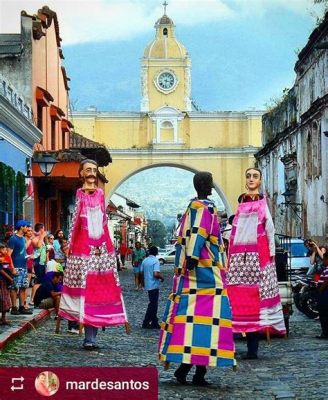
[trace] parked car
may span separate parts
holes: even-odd
[[[164,254],[158,254],[157,257],[161,265],[168,264],[172,264],[174,263],[176,250],[175,249],[170,251],[169,251]]]
[[[158,256],[164,256],[168,251],[167,249],[163,248],[158,248]]]
[[[302,274],[306,273],[311,265],[310,263],[309,250],[304,244],[304,240],[297,238],[291,238],[281,243],[281,246],[287,251],[290,260],[291,270],[293,274]]]

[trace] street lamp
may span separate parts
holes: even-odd
[[[42,186],[40,183],[39,190],[39,197],[43,197],[44,203],[44,224],[47,224],[47,201],[51,194],[51,183],[47,178],[51,173],[55,164],[59,162],[52,157],[49,153],[46,152],[39,154],[33,159],[34,163],[38,164],[42,173],[46,178]]]
[[[55,159],[48,153],[43,153],[41,156],[34,159],[34,162],[38,164],[43,175],[46,177],[50,175],[52,171],[55,164],[59,162]]]

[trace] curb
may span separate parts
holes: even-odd
[[[26,332],[27,332],[33,328],[34,329],[40,325],[43,321],[49,318],[51,313],[54,310],[52,309],[48,310],[43,310],[36,314],[37,315],[32,316],[32,318],[27,320],[23,320],[21,324],[17,327],[11,328],[8,329],[7,335],[4,339],[0,341],[0,351],[3,351],[8,344],[12,341]]]

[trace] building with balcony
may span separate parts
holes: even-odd
[[[292,88],[284,93],[280,103],[270,111],[263,115],[262,122],[262,138],[264,147],[255,155],[258,165],[263,170],[265,190],[269,196],[277,233],[286,234],[292,236],[310,237],[323,244],[327,243],[328,237],[328,111],[328,12],[320,24],[310,35],[307,43],[298,55],[298,59],[295,65],[296,78]]]

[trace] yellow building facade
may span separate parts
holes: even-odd
[[[238,195],[244,191],[244,172],[247,167],[254,165],[254,155],[261,146],[261,111],[242,111],[206,112],[197,110],[192,103],[191,92],[191,60],[186,49],[175,37],[175,27],[172,20],[165,13],[155,24],[155,38],[145,49],[141,62],[141,97],[140,112],[99,112],[95,110],[73,113],[73,120],[76,131],[91,139],[104,144],[108,147],[114,162],[104,171],[109,181],[106,190],[107,200],[125,180],[144,169],[163,166],[171,166],[186,169],[193,172],[202,171],[210,171],[213,175],[215,186],[229,214],[236,208]]]

